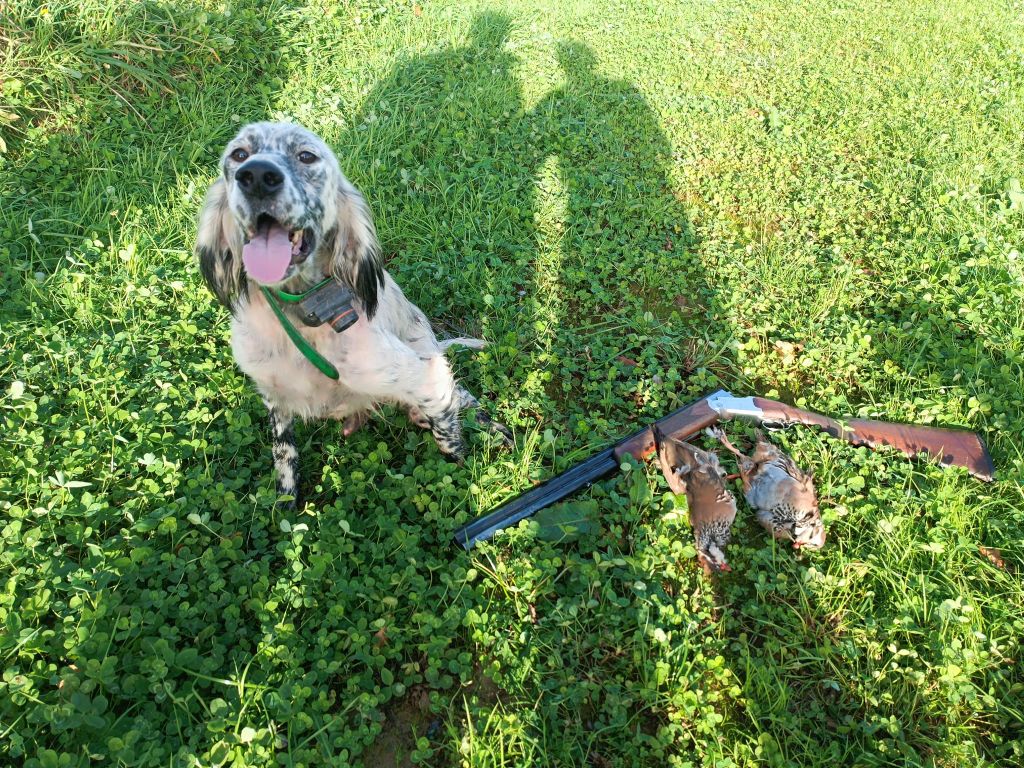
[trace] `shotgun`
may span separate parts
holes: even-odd
[[[814,427],[854,445],[874,448],[889,446],[909,457],[924,455],[932,457],[942,466],[961,466],[978,479],[988,482],[994,480],[994,465],[979,435],[966,430],[930,427],[857,419],[842,422],[780,402],[758,397],[737,397],[724,390],[717,390],[673,412],[654,423],[660,433],[684,441],[720,420],[738,418],[753,420],[770,429],[783,428],[796,424]],[[492,537],[496,532],[513,525],[618,469],[626,453],[641,461],[656,450],[653,426],[648,426],[462,527],[454,534],[455,541],[466,550]]]

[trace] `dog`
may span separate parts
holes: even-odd
[[[467,452],[459,415],[466,408],[477,408],[477,420],[511,443],[511,434],[480,409],[477,399],[455,380],[444,354],[453,343],[479,349],[485,342],[469,338],[438,340],[425,314],[407,299],[384,266],[372,216],[364,196],[345,177],[333,152],[321,138],[297,124],[261,122],[247,125],[227,144],[220,161],[221,176],[208,189],[199,217],[195,252],[203,279],[215,298],[232,312],[231,347],[239,368],[251,379],[268,409],[278,493],[299,502],[298,454],[293,427],[295,418],[343,420],[346,437],[357,429],[380,403],[396,403],[406,407],[411,423],[431,430],[441,454],[460,463]],[[323,283],[338,302],[350,296],[354,323],[338,333],[330,323],[311,325],[301,305],[279,300],[300,295]],[[289,335],[288,326],[302,336],[298,341]]]

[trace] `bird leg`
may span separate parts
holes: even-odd
[[[706,577],[711,577],[714,572],[714,570],[711,565],[710,559],[704,554],[699,552],[697,558],[698,562]]]
[[[715,426],[706,428],[706,434],[710,437],[718,441],[729,451],[735,455],[738,459],[749,460],[746,456],[737,449],[728,439],[724,431],[719,427]]]

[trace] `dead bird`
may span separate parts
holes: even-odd
[[[737,513],[735,496],[725,487],[725,473],[716,454],[664,435],[655,428],[654,432],[661,468],[672,491],[686,495],[689,509],[689,519],[694,531],[699,560],[707,572],[731,571],[726,561],[724,550],[730,539],[732,526]]]
[[[757,442],[752,456],[747,457],[732,445],[721,428],[711,427],[706,430],[708,435],[721,442],[723,446],[737,457],[746,501],[756,510],[758,521],[777,539],[789,539],[795,548],[820,549],[824,544],[826,536],[813,483],[813,474],[798,467],[791,458],[768,441],[760,431],[756,432]]]

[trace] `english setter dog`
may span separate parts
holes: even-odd
[[[477,408],[477,420],[510,441],[509,430],[488,418],[472,395],[455,381],[443,352],[455,342],[477,349],[485,343],[473,338],[438,341],[425,314],[408,300],[384,267],[373,221],[364,197],[345,177],[334,154],[320,137],[296,125],[264,122],[246,125],[227,146],[221,158],[222,175],[208,190],[199,218],[196,252],[202,276],[214,296],[232,312],[232,351],[240,369],[253,380],[269,411],[278,493],[298,499],[298,458],[293,427],[295,417],[343,419],[345,436],[357,429],[378,403],[390,402],[405,405],[412,423],[431,430],[442,455],[459,462],[467,452],[459,417],[462,409]],[[319,314],[305,298],[321,300]]]

